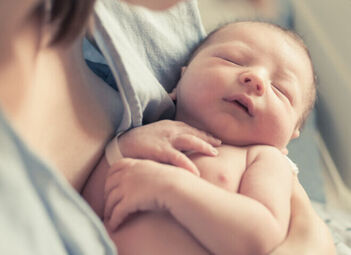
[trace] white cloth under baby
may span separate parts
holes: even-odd
[[[299,169],[297,165],[287,156],[286,157],[286,158],[290,164],[291,166],[291,170],[292,168],[293,173],[297,175],[299,173]]]
[[[119,159],[123,158],[123,157],[120,151],[118,143],[118,137],[116,136],[109,142],[105,149],[105,156],[107,161],[110,166],[117,162]]]

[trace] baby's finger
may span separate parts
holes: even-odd
[[[120,184],[123,173],[121,172],[115,172],[115,173],[109,176],[106,180],[104,190],[104,198],[107,199],[107,198],[110,194],[110,192],[117,188],[118,188],[119,184]]]
[[[173,142],[173,146],[178,150],[183,151],[193,151],[205,154],[210,156],[214,156],[218,155],[218,153],[217,149],[207,142],[193,135],[185,134],[183,134],[176,137]]]
[[[121,159],[116,162],[109,168],[107,176],[108,177],[116,173],[128,168],[132,167],[136,160],[134,159],[128,158],[125,158]]]
[[[122,201],[121,203],[114,207],[114,209],[112,212],[111,217],[107,220],[108,228],[111,230],[116,230],[118,227],[123,221],[130,213],[130,209],[129,211],[128,209]]]
[[[112,190],[105,201],[104,216],[105,219],[109,219],[115,207],[122,201],[123,197],[123,196],[119,191],[118,189],[113,189],[115,190]]]
[[[195,164],[184,154],[181,152],[177,150],[172,148],[172,149],[165,150],[162,156],[161,162],[166,163],[182,168],[183,168],[198,176],[200,175],[199,171]]]

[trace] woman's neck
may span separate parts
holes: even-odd
[[[82,52],[82,39],[80,38],[73,43],[73,44],[66,47],[62,45],[47,48],[41,51],[38,55],[36,78],[36,85],[39,86],[43,84],[48,87],[55,86],[62,88],[71,89],[76,86],[80,87],[88,83],[92,74],[85,64]]]
[[[108,102],[115,102],[114,92],[88,68],[83,57],[81,45],[83,40],[79,39],[69,47],[52,47],[40,50],[37,57],[33,82],[24,84],[22,88],[17,88],[22,93],[20,103],[16,97],[16,93],[12,94],[11,102],[18,102],[16,111],[8,111],[11,123],[25,141],[32,149],[58,169],[77,190],[81,189],[94,166],[102,155],[104,147],[113,134],[115,127],[111,115],[115,116],[111,109],[117,108],[113,105],[107,105]]]
[[[15,26],[11,27],[11,31],[7,31],[6,35],[0,39],[1,57],[0,61],[3,65],[0,65],[0,102],[1,110],[6,114],[9,119],[13,119],[18,114],[22,107],[22,103],[29,89],[33,84],[34,78],[33,74],[35,67],[36,59],[40,42],[40,31],[38,18],[34,16],[24,23],[20,22]]]

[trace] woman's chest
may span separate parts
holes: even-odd
[[[33,149],[62,173],[75,188],[80,189],[93,168],[101,156],[103,152],[105,145],[113,135],[122,116],[123,108],[118,93],[102,83],[95,86],[85,86],[80,88],[73,86],[68,88],[56,86],[39,87],[38,89],[33,89],[22,107],[22,111],[17,120],[16,127],[29,145]]]

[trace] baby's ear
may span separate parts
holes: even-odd
[[[291,139],[291,140],[299,137],[300,135],[300,131],[301,130],[297,129],[293,132]]]

